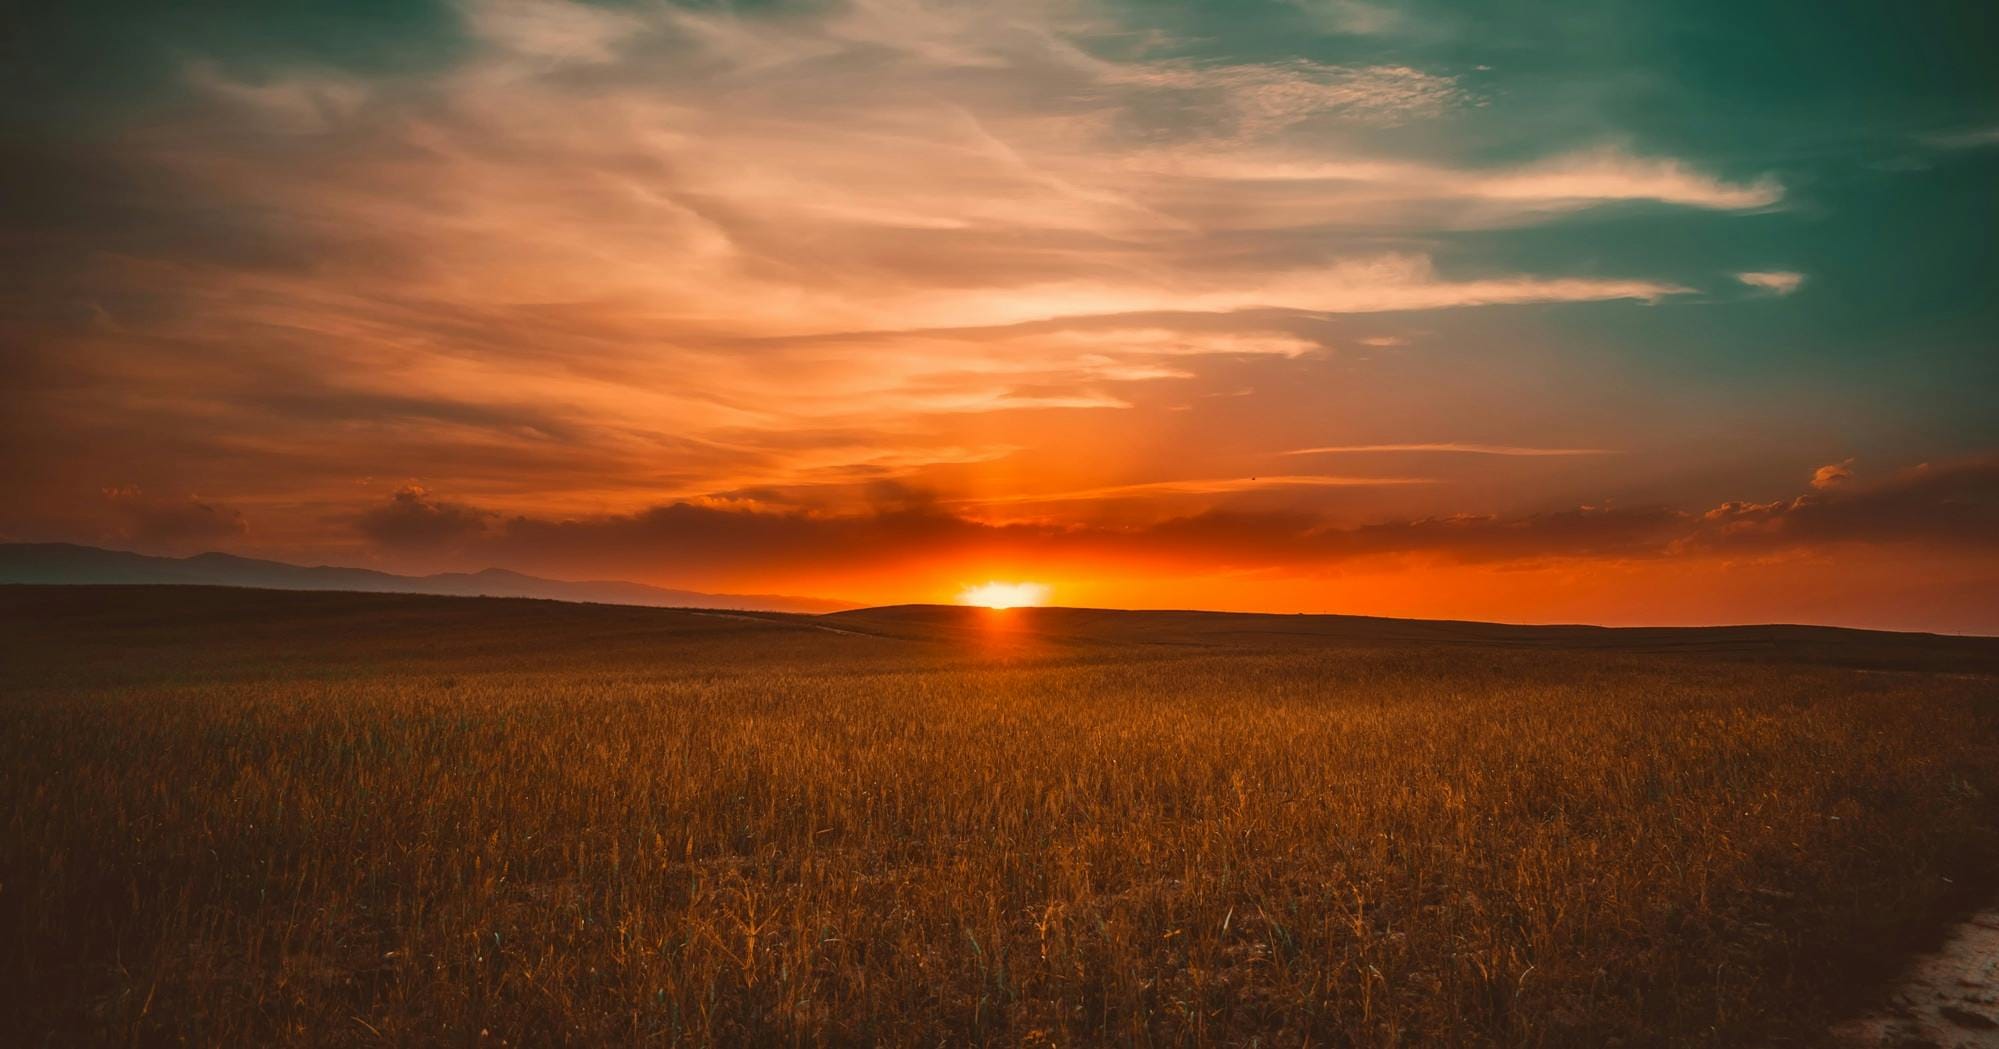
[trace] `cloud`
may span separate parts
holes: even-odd
[[[460,545],[482,534],[493,514],[462,503],[436,500],[422,485],[409,484],[394,492],[386,505],[378,506],[359,515],[353,523],[362,536],[382,547],[403,550],[432,550]]]
[[[1139,170],[1198,182],[1180,188],[1189,204],[1207,201],[1207,194],[1228,192],[1240,199],[1231,209],[1238,221],[1269,228],[1309,221],[1370,225],[1411,224],[1453,228],[1480,228],[1520,224],[1605,203],[1642,201],[1719,211],[1749,211],[1770,208],[1784,200],[1783,186],[1769,175],[1747,182],[1732,182],[1698,171],[1676,158],[1637,156],[1621,149],[1600,149],[1560,155],[1517,167],[1465,168],[1380,157],[1328,156],[1250,149],[1211,150],[1182,148],[1137,154],[1130,163]]]
[[[505,520],[596,520],[666,503],[859,513],[862,487],[888,478],[926,486],[951,499],[1050,491],[1197,505],[1235,495],[1344,500],[1327,481],[1230,489],[1274,451],[1308,443],[1326,416],[1393,402],[1442,413],[1467,400],[1397,392],[1506,379],[1468,345],[1353,356],[1342,350],[1397,338],[1363,333],[1365,314],[1671,302],[1690,290],[1674,273],[1607,273],[1595,265],[1507,265],[1467,251],[1458,233],[1541,224],[1608,201],[1733,212],[1780,204],[1780,184],[1626,147],[1576,151],[1566,134],[1534,138],[1522,160],[1496,163],[1476,132],[1486,98],[1418,50],[1344,60],[1253,59],[1146,25],[1137,10],[1055,0],[993,5],[870,0],[804,5],[598,5],[551,0],[461,0],[462,39],[427,64],[374,75],[182,52],[188,96],[115,133],[8,147],[1,198],[21,261],[0,333],[13,384],[3,413],[70,439],[39,476],[87,475],[81,489],[158,476],[257,507],[259,530],[347,519],[366,541],[445,550],[491,543]],[[473,502],[407,492],[384,506],[356,507],[352,477],[416,474]],[[1403,20],[1372,4],[1311,4],[1355,35],[1395,32]]]
[[[1765,176],[1748,183],[1730,183],[1697,171],[1678,159],[1634,156],[1618,150],[1602,150],[1560,157],[1535,166],[1477,180],[1473,185],[1474,194],[1494,199],[1553,202],[1572,202],[1643,199],[1717,210],[1749,210],[1769,207],[1782,200],[1783,188],[1773,177]]]
[[[241,511],[194,496],[164,497],[149,495],[134,484],[104,490],[103,495],[111,511],[111,526],[106,538],[146,549],[184,551],[240,538],[249,532],[247,522]]]
[[[641,30],[646,23],[635,15],[590,4],[555,0],[473,0],[458,5],[467,25],[475,35],[521,57],[548,62],[604,63],[614,59],[617,42]]]
[[[899,315],[917,329],[950,325],[1001,326],[1039,321],[1179,312],[1224,313],[1263,309],[1332,314],[1358,314],[1538,303],[1629,301],[1651,303],[1692,290],[1677,284],[1639,279],[1547,278],[1514,275],[1470,280],[1439,280],[1430,256],[1411,253],[1390,253],[1335,261],[1319,267],[1212,276],[1198,281],[1165,275],[1155,281],[1126,280],[1115,284],[1087,276],[1064,282],[931,294],[907,304]]]
[[[1320,27],[1335,33],[1368,36],[1392,33],[1404,27],[1407,20],[1403,13],[1392,8],[1356,0],[1284,0],[1305,13]]]
[[[1658,555],[1687,528],[1688,516],[1664,509],[1584,508],[1516,518],[1458,515],[1337,528],[1320,516],[1292,512],[1211,510],[1134,527],[1068,525],[1042,521],[991,523],[960,517],[925,499],[865,513],[762,512],[677,502],[633,514],[557,519],[520,515],[501,519],[466,546],[458,558],[465,564],[499,564],[570,576],[611,574],[692,584],[720,578],[770,579],[879,574],[1000,559],[1062,571],[1095,571],[1110,566],[1152,565],[1160,570],[1301,569],[1368,558],[1411,555],[1467,562]],[[429,549],[428,537],[377,533],[370,540],[387,553]]]
[[[1261,138],[1325,113],[1370,123],[1392,125],[1437,114],[1461,99],[1453,78],[1430,74],[1407,66],[1334,67],[1300,58],[1275,63],[1248,65],[1163,61],[1135,64],[1104,64],[1099,79],[1103,83],[1177,92],[1207,97],[1226,114],[1221,121],[1227,137],[1238,140]]]
[[[1811,487],[1818,490],[1825,490],[1834,488],[1852,481],[1854,476],[1851,466],[1854,460],[1849,458],[1840,463],[1824,465],[1815,470],[1810,481]]]
[[[198,91],[236,108],[271,130],[294,134],[324,133],[355,117],[373,94],[368,84],[357,79],[324,73],[294,74],[278,80],[260,83],[232,79],[211,61],[196,60],[187,67],[186,78]]]
[[[1802,274],[1783,271],[1749,271],[1735,273],[1735,279],[1743,284],[1778,296],[1789,295],[1801,287],[1805,279]]]
[[[1136,497],[1214,496],[1288,489],[1357,488],[1437,484],[1437,479],[1422,477],[1323,475],[1278,475],[1157,481],[1048,492],[1023,492],[997,496],[974,496],[949,501],[959,505],[990,507],[1026,504],[1048,506],[1070,503],[1101,503]]]
[[[971,564],[990,559],[1082,571],[1107,565],[1295,570],[1378,558],[1411,557],[1462,563],[1663,559],[1902,544],[1999,555],[1999,454],[1906,469],[1874,483],[1844,482],[1769,504],[1733,500],[1700,513],[1663,506],[1589,505],[1522,515],[1454,514],[1344,525],[1317,513],[1214,508],[1147,524],[1121,527],[1037,521],[990,523],[953,514],[944,502],[902,486],[884,485],[869,513],[770,512],[676,502],[632,514],[560,519],[492,515],[460,504],[432,502],[422,491],[406,489],[361,526],[383,548],[404,549],[432,541],[431,513],[441,513],[454,523],[434,530],[468,541],[472,559],[572,574],[614,572],[691,583],[707,573],[888,573],[914,565]],[[1254,482],[1176,482],[1207,494],[1249,491]],[[1265,479],[1287,483],[1410,483],[1403,479],[1305,478]],[[380,520],[423,520],[418,529],[379,528]],[[1097,499],[1115,492],[1068,493]]]
[[[1948,149],[1975,149],[1999,144],[1999,125],[1989,126],[1934,134],[1923,137],[1923,141],[1936,147]]]
[[[1950,547],[1992,550],[1999,545],[1999,455],[1986,455],[1937,464],[1922,464],[1870,483],[1854,478],[1843,464],[1819,469],[1813,476],[1814,491],[1789,499],[1764,503],[1728,502],[1704,514],[1695,544],[1721,549],[1817,544],[1927,543]]]
[[[1514,457],[1554,457],[1589,456],[1617,454],[1614,450],[1598,448],[1556,448],[1451,442],[1438,443],[1369,444],[1311,447],[1290,450],[1280,453],[1286,455],[1384,453],[1446,453]]]

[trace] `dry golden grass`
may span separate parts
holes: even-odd
[[[1785,1044],[1819,1029],[1854,986],[1989,875],[1999,770],[1999,689],[1989,674],[1858,670],[1742,657],[1250,636],[1183,644],[952,627],[931,637],[836,633],[795,622],[524,602],[212,591],[12,588],[0,596],[7,668],[0,675],[0,1012],[24,1044],[447,1044],[1542,1045]]]

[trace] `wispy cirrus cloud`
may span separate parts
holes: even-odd
[[[1854,460],[1848,459],[1842,462],[1824,465],[1817,468],[1812,475],[1810,483],[1812,488],[1820,490],[1832,489],[1853,481],[1855,476],[1852,467]]]
[[[1333,218],[1348,222],[1427,223],[1458,227],[1507,224],[1611,202],[1644,201],[1718,211],[1744,211],[1770,208],[1784,200],[1783,186],[1771,176],[1735,183],[1695,169],[1679,159],[1635,155],[1622,149],[1608,148],[1560,155],[1529,164],[1500,168],[1456,168],[1377,157],[1327,157],[1270,152],[1179,150],[1140,155],[1133,160],[1140,169],[1191,179],[1251,195],[1263,223]]]
[[[1725,213],[1777,206],[1784,188],[1770,177],[1725,178],[1683,158],[1553,145],[1540,158],[1496,163],[1454,146],[1444,128],[1481,108],[1462,70],[1398,61],[1221,54],[1083,0],[987,5],[871,0],[751,9],[663,4],[613,8],[556,0],[461,0],[464,49],[440,65],[386,75],[187,59],[184,102],[121,134],[87,185],[61,163],[34,170],[37,211],[67,217],[36,236],[23,300],[52,305],[8,322],[37,374],[100,393],[87,419],[70,395],[41,397],[102,463],[159,456],[158,473],[296,508],[297,529],[354,498],[353,477],[421,476],[492,512],[597,515],[754,490],[758,506],[832,506],[885,479],[919,479],[950,499],[1035,492],[1194,509],[1249,495],[1317,500],[1392,483],[1240,477],[1243,464],[1307,441],[1305,412],[1276,410],[1260,446],[1199,458],[1231,430],[1227,410],[1182,412],[1166,438],[1069,469],[1058,447],[1104,416],[1087,438],[1108,443],[1148,411],[1305,391],[1299,368],[1345,359],[1328,326],[1412,311],[1679,301],[1691,289],[1678,277],[1469,263],[1447,257],[1447,234],[1528,226],[1617,201]],[[410,497],[376,523],[418,534],[439,522]],[[1355,3],[1333,14],[1380,28],[1379,12]],[[1345,344],[1397,350],[1407,339],[1375,334]]]
[[[971,496],[942,501],[946,504],[972,508],[1025,507],[1054,508],[1085,503],[1100,507],[1120,500],[1139,499],[1171,507],[1174,499],[1309,489],[1371,488],[1437,484],[1438,478],[1403,476],[1306,474],[1282,474],[1241,477],[1162,480],[1068,490],[1015,492],[1002,495]]]
[[[1185,94],[1183,103],[1213,107],[1225,138],[1253,141],[1314,117],[1330,114],[1370,124],[1392,125],[1436,114],[1463,99],[1453,79],[1404,66],[1335,66],[1299,59],[1265,64],[1206,64],[1192,61],[1102,62],[1095,67],[1101,84]]]
[[[1431,443],[1397,443],[1321,446],[1287,450],[1284,455],[1393,453],[1437,453],[1519,457],[1554,457],[1616,455],[1616,450],[1599,448],[1556,448],[1456,442]]]
[[[1953,131],[1934,133],[1923,137],[1923,141],[1930,145],[1946,149],[1973,149],[1999,145],[1999,124]]]
[[[1408,16],[1392,7],[1356,0],[1285,0],[1305,13],[1321,26],[1337,33],[1368,36],[1393,32],[1407,26]]]
[[[133,484],[104,489],[103,496],[113,512],[114,526],[104,539],[155,549],[178,551],[198,550],[239,538],[248,531],[248,523],[242,510],[191,494],[179,497],[150,494]]]
[[[1795,272],[1783,271],[1748,271],[1735,274],[1735,279],[1746,286],[1777,296],[1788,295],[1798,290],[1805,281],[1804,275]]]
[[[604,63],[614,60],[618,44],[645,31],[647,22],[637,14],[584,3],[537,0],[481,0],[457,5],[471,34],[502,49],[505,53],[538,62],[559,63]]]

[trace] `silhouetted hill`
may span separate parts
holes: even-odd
[[[532,598],[614,605],[721,610],[738,631],[765,627],[829,638],[852,634],[881,641],[910,641],[946,652],[1002,647],[1017,653],[1068,648],[1133,650],[1387,646],[1414,651],[1472,647],[1692,655],[1879,669],[1999,673],[1999,639],[1800,625],[1685,627],[1619,627],[1505,624],[1338,615],[1050,608],[990,609],[935,605],[886,606],[813,614],[830,603],[784,597],[708,594],[613,582],[569,583],[498,570],[411,577],[359,569],[306,567],[213,554],[175,560],[62,544],[0,545],[0,584],[17,584],[0,604],[15,610],[115,608],[134,621],[170,622],[186,615],[220,615],[232,622],[290,619],[327,606],[277,596],[230,598],[228,588],[276,591],[339,591],[455,597]],[[677,619],[638,607],[622,611],[547,604],[525,611],[517,602],[472,602],[422,606],[471,625],[485,617],[528,616],[542,628],[636,630],[645,634],[687,622],[712,630],[716,619]],[[399,616],[420,606],[377,598],[363,607],[367,616]]]
[[[1516,625],[1464,621],[1400,619],[1351,615],[1119,610],[1050,607],[995,610],[945,605],[903,605],[856,609],[821,616],[819,620],[859,632],[915,639],[976,638],[997,633],[1065,642],[1189,646],[1281,646],[1347,643],[1492,646],[1582,650],[1731,655],[1883,669],[1912,668],[1999,672],[1999,638],[1906,633],[1808,625],[1764,625],[1693,627],[1610,627],[1579,625]]]
[[[531,598],[629,605],[818,613],[851,607],[849,603],[776,595],[717,594],[661,588],[632,582],[550,580],[495,568],[477,572],[407,576],[367,569],[330,566],[302,566],[212,552],[183,558],[159,557],[64,543],[0,544],[0,583],[35,584],[178,584],[284,590],[312,590]]]

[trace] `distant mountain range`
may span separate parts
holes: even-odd
[[[161,557],[64,543],[0,543],[0,584],[168,584],[228,586],[262,589],[385,592],[459,596],[515,597],[644,606],[817,613],[854,608],[851,603],[780,595],[708,593],[670,589],[623,581],[566,581],[545,579],[496,568],[476,572],[407,576],[367,569],[330,566],[303,566],[211,552],[184,558]]]

